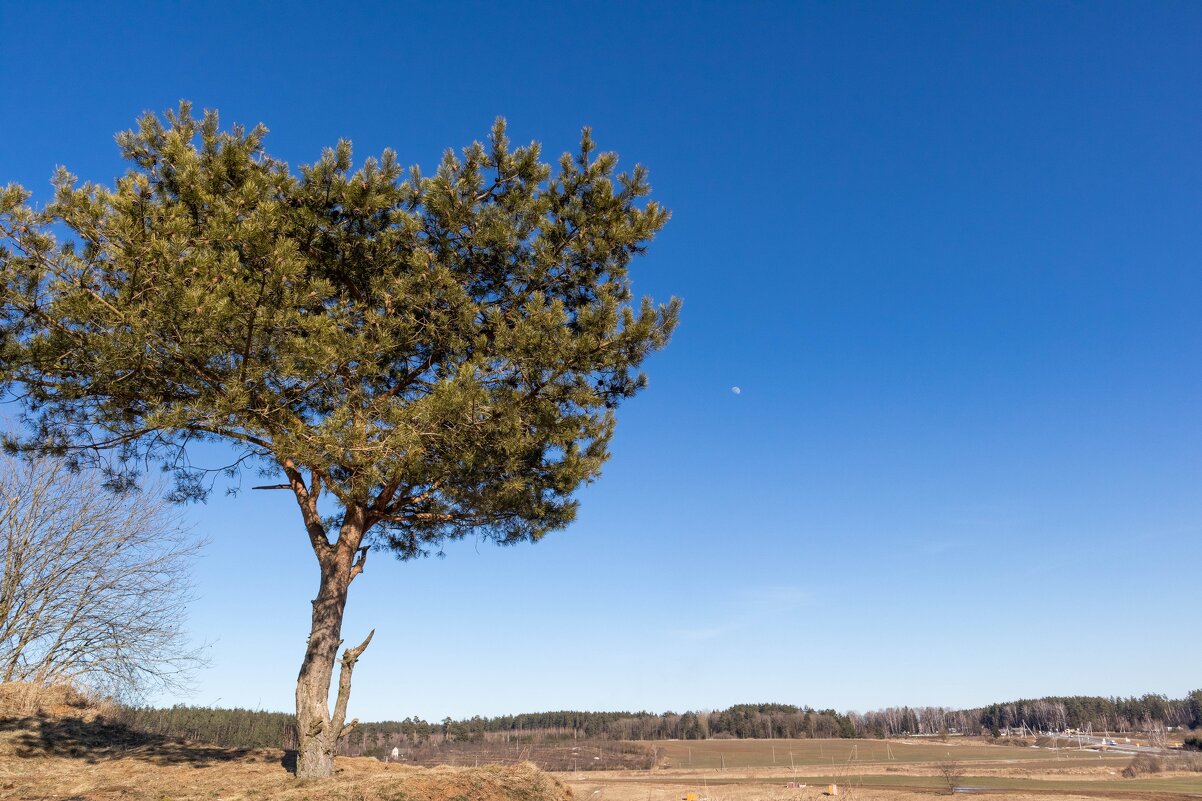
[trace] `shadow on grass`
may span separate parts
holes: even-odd
[[[74,758],[90,764],[125,758],[142,760],[160,765],[192,765],[199,767],[245,759],[253,752],[249,750],[190,743],[174,738],[134,730],[123,724],[98,718],[90,721],[72,717],[53,718],[39,717],[0,719],[0,734],[15,733],[11,741],[14,755],[20,758],[32,758],[50,756]]]

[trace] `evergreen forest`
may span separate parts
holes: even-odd
[[[876,738],[962,734],[999,736],[1024,731],[1086,730],[1122,733],[1169,728],[1202,729],[1202,689],[1176,700],[1155,693],[1132,698],[1077,696],[1026,699],[962,710],[940,707],[893,707],[865,712],[839,712],[779,703],[740,704],[721,710],[677,713],[557,711],[430,722],[420,718],[364,723],[339,743],[339,753],[383,756],[394,747],[404,750],[427,749],[446,743],[497,743],[512,745],[570,741],[650,741],[676,739]],[[122,722],[137,730],[234,747],[295,747],[294,715],[278,712],[176,705],[168,708],[128,707],[121,711]]]

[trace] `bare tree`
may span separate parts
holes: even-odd
[[[963,766],[957,761],[950,760],[937,763],[936,767],[940,776],[944,779],[947,785],[949,793],[953,793],[963,780]]]
[[[64,464],[49,458],[23,459],[0,457],[0,619],[0,680],[77,684],[122,697],[134,697],[151,688],[179,689],[200,661],[200,650],[190,647],[181,627],[189,597],[191,557],[201,544],[187,535],[170,506],[146,492],[112,493],[101,489],[102,479],[94,474],[69,470]]]

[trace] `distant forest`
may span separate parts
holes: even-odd
[[[736,705],[724,710],[676,713],[563,711],[431,722],[416,718],[362,724],[340,744],[340,753],[382,755],[395,747],[405,750],[429,749],[445,743],[502,743],[515,745],[576,740],[649,741],[668,739],[805,738],[877,738],[947,734],[998,735],[1016,730],[1061,731],[1069,728],[1116,732],[1145,731],[1175,727],[1202,728],[1202,689],[1178,700],[1154,694],[1131,698],[1075,696],[1012,701],[969,710],[955,710],[942,707],[893,707],[864,713],[823,710],[773,703]],[[148,732],[236,747],[294,747],[294,716],[285,713],[177,705],[169,708],[130,707],[122,712],[123,723]]]

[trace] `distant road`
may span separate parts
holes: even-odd
[[[1146,745],[1138,745],[1138,741],[1126,742],[1122,739],[1111,737],[1103,737],[1088,735],[1065,735],[1050,734],[1042,736],[1051,738],[1056,741],[1057,748],[1070,749],[1077,745],[1089,748],[1099,748],[1104,747],[1108,750],[1130,753],[1140,753],[1159,754],[1168,753],[1170,749]]]

